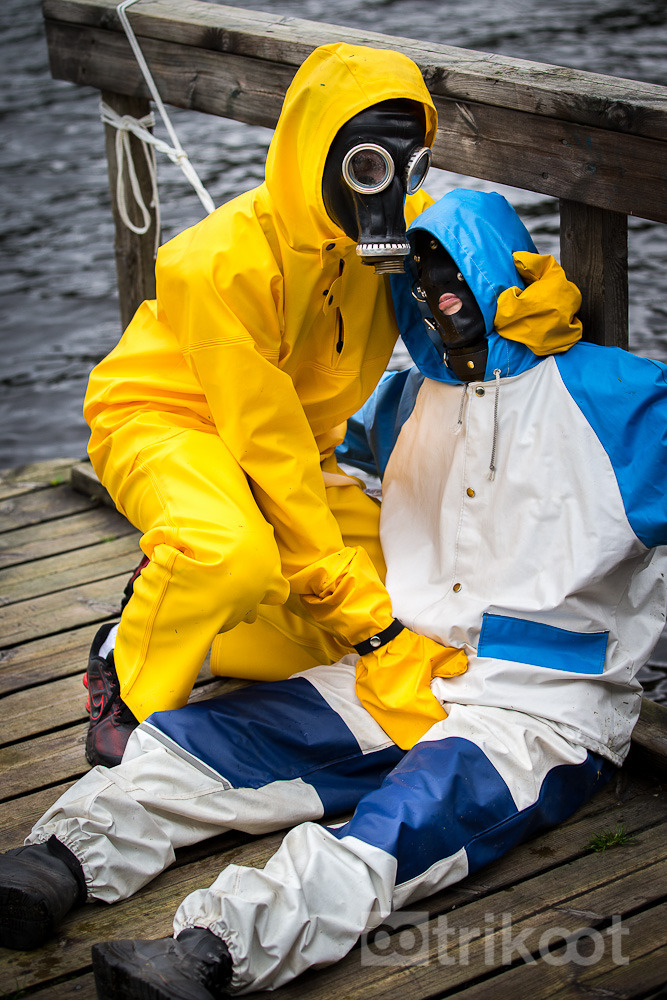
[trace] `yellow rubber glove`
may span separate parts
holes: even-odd
[[[403,749],[410,749],[435,722],[446,719],[446,713],[431,692],[430,683],[433,676],[452,676],[466,671],[467,660],[464,652],[437,643],[406,628],[387,644],[359,658],[357,669],[356,690],[361,702],[393,741]],[[366,551],[361,547],[344,549],[308,568],[307,581],[309,592],[302,593],[301,600],[314,619],[351,648],[390,626],[393,620],[391,601]],[[297,580],[300,590],[305,590],[304,582]]]
[[[432,676],[448,677],[463,673],[468,668],[465,651],[444,646],[424,636],[412,632],[406,628],[386,645],[363,656],[358,660],[356,678],[356,693],[363,705],[393,741],[403,749],[410,749],[430,728],[433,724],[446,718],[446,713],[431,691],[430,684]]]

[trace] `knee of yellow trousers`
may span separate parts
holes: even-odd
[[[257,547],[229,546],[216,559],[198,559],[163,541],[151,548],[152,541],[145,549],[150,552],[150,561],[135,583],[133,595],[123,613],[116,644],[116,666],[121,686],[121,696],[140,720],[153,711],[175,708],[185,703],[204,659],[216,634],[243,621],[253,621],[262,602],[287,598],[288,586],[281,576],[277,547],[259,552]]]
[[[289,597],[289,586],[282,573],[280,556],[270,528],[263,523],[262,530],[249,530],[239,524],[234,531],[206,526],[173,529],[155,528],[142,537],[142,547],[154,563],[163,568],[169,579],[169,588],[182,592],[186,604],[190,602],[200,616],[203,610],[217,622],[216,632],[244,620],[254,620],[259,604],[281,604]]]

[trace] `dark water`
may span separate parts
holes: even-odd
[[[38,0],[5,0],[0,7],[0,107],[3,141],[0,145],[2,228],[0,239],[2,305],[0,379],[0,468],[59,455],[83,455],[88,436],[79,411],[90,367],[115,344],[119,334],[112,248],[113,240],[97,92],[50,79]],[[367,0],[257,0],[255,9],[413,37],[657,83],[664,81],[667,46],[667,3],[663,0],[636,0],[628,4],[611,0],[562,0],[557,5],[535,0]],[[261,179],[269,130],[174,111],[173,119],[180,138],[218,205]],[[631,219],[631,322],[633,351],[667,360],[667,237],[664,226]],[[198,220],[202,213],[199,201],[174,166],[164,159],[159,168],[165,239]],[[552,200],[513,189],[504,189],[545,253],[558,251],[558,221]],[[428,187],[435,196],[461,183],[486,189],[491,185],[444,172],[433,172]],[[231,6],[253,6],[232,0]]]
[[[87,437],[80,409],[90,368],[115,345],[120,334],[112,249],[113,240],[98,93],[50,79],[38,0],[5,0],[0,7],[0,111],[3,141],[0,145],[2,232],[0,236],[0,287],[2,294],[0,373],[0,468],[56,456],[83,456]],[[290,0],[244,3],[231,1],[229,5],[401,35],[655,83],[664,83],[667,60],[667,0],[561,0],[557,5],[538,0],[318,0]],[[171,116],[180,138],[217,205],[261,180],[270,131],[175,110]],[[667,361],[667,227],[631,219],[630,244],[631,349]],[[158,165],[165,240],[202,217],[201,205],[176,168],[165,160]],[[558,253],[558,219],[554,202],[526,191],[501,189],[523,217],[541,251]],[[460,184],[490,190],[489,183],[434,170],[427,186],[436,196]],[[654,672],[646,687],[667,687],[663,672]],[[156,134],[166,137],[160,124]]]

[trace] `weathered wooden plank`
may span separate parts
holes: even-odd
[[[426,39],[418,40],[303,20],[298,18],[187,0],[154,0],[129,11],[134,30],[142,40],[153,39],[286,65],[295,69],[317,45],[353,39],[357,42],[404,52],[418,63],[433,94],[457,100],[474,101],[635,134],[667,138],[667,102],[664,87],[434,43]],[[114,11],[116,0],[42,0],[46,20],[117,31],[122,30]]]
[[[74,783],[74,778],[65,782],[34,792],[27,793],[6,803],[0,810],[0,851],[6,851],[21,845],[32,827],[39,817]]]
[[[647,698],[643,698],[640,715],[632,735],[633,747],[632,752],[640,767],[658,774],[664,773],[667,768],[667,706],[656,703]]]
[[[0,648],[60,632],[96,621],[100,622],[120,613],[120,602],[128,574],[124,573],[118,576],[60,591],[0,608]]]
[[[176,106],[219,115],[252,124],[273,127],[279,115],[285,93],[294,73],[294,66],[270,65],[262,61],[183,46],[176,43],[144,39],[141,44],[163,101]],[[90,28],[80,29],[66,24],[47,22],[52,75],[57,78],[130,96],[146,98],[149,92],[125,38],[115,33]]]
[[[603,886],[592,891],[587,887],[574,894],[575,883],[568,881],[568,873],[559,870],[535,881],[534,887],[545,895],[527,901],[522,885],[519,904],[505,892],[503,898],[491,897],[464,911],[464,927],[468,933],[478,932],[466,945],[465,970],[459,981],[473,981],[488,972],[489,966],[506,956],[508,963],[530,953],[536,957],[546,955],[546,948],[539,945],[552,937],[552,944],[561,939],[577,942],[577,933],[602,926],[615,915],[619,916],[660,903],[663,896],[662,887],[667,876],[667,861],[647,861],[646,867],[620,872]],[[522,947],[512,954],[507,945],[508,937],[521,940]],[[444,953],[452,960],[460,959],[455,946]],[[560,898],[565,885],[572,894],[568,899]],[[489,919],[491,911],[482,911],[485,905],[493,906],[494,922]],[[620,914],[617,908],[620,903],[623,908]],[[581,953],[585,955],[585,946],[581,946]],[[539,996],[551,996],[541,991]],[[500,911],[499,906],[509,907]]]
[[[28,962],[22,953],[6,953],[7,962],[0,960],[0,983],[5,984],[12,977],[17,977],[16,984],[23,988],[87,966],[90,941],[122,936],[155,936],[169,932],[171,914],[183,896],[197,886],[208,884],[222,867],[232,861],[243,864],[263,864],[281,839],[277,836],[254,841],[244,847],[218,853],[185,869],[171,870],[132,900],[111,908],[94,906],[85,908],[71,917],[56,940],[39,953],[40,963]],[[349,985],[354,985],[354,990],[344,995],[363,997],[388,997],[396,994],[387,991],[383,980],[359,982],[359,961],[357,953],[346,960],[342,968]],[[555,858],[541,850],[542,837],[512,853],[516,856],[532,847],[531,861],[535,865],[552,869]],[[285,992],[285,1000],[292,995],[300,997],[330,995],[327,976],[327,989],[322,993],[322,978],[316,979],[317,993],[308,992],[309,977],[305,977]],[[479,882],[475,895],[486,894],[493,885],[493,870],[495,865],[485,871],[485,882]],[[515,867],[511,865],[505,871],[504,885],[515,886],[520,878]],[[576,835],[560,839],[571,846],[574,840],[580,847],[589,831],[579,829]],[[450,890],[449,904],[453,905],[457,886]],[[635,806],[631,816],[636,820],[640,814]],[[416,997],[426,994],[409,991],[408,996]],[[340,983],[337,977],[332,987],[335,991]],[[599,818],[590,817],[588,821],[599,822]],[[333,972],[338,978],[340,974],[337,967]]]
[[[638,837],[636,848],[644,841],[648,842],[646,851],[628,849],[623,856],[618,848],[612,869],[597,856],[573,862],[573,870],[556,869],[520,887],[519,905],[509,889],[498,895],[475,903],[474,911],[464,914],[469,926],[482,928],[476,955],[470,955],[469,979],[484,971],[485,952],[500,954],[502,947],[502,914],[520,912],[519,920],[512,919],[513,934],[530,927],[530,935],[526,939],[526,948],[534,954],[539,954],[538,942],[543,934],[553,928],[574,934],[580,929],[602,925],[618,913],[617,907],[622,906],[622,913],[632,913],[664,899],[664,888],[667,877],[667,861],[657,855],[664,852],[665,827]],[[488,904],[494,907],[496,921],[491,926],[482,908]],[[482,924],[475,923],[483,916]],[[600,878],[603,884],[594,884]]]
[[[36,696],[34,690],[11,695],[0,702],[0,724],[2,728],[2,743],[8,743],[13,737],[22,740],[0,748],[0,801],[31,793],[39,788],[71,780],[90,769],[83,753],[88,722],[85,707],[85,693],[80,675],[51,683]],[[200,672],[200,679],[191,696],[191,701],[197,701],[246,686],[247,682],[236,679],[211,678],[206,664]],[[40,734],[24,740],[31,728]],[[68,723],[68,728],[55,732],[48,731]],[[17,738],[16,733],[22,720],[24,730]],[[17,716],[16,728],[11,721],[13,713]],[[38,699],[31,704],[30,694]]]
[[[49,983],[36,990],[32,995],[42,1000],[91,1000],[99,1000],[92,972],[87,972],[74,978],[69,978],[64,982],[56,983]],[[83,968],[89,968],[89,964]]]
[[[0,501],[28,492],[49,487],[64,482],[68,479],[71,467],[76,460],[67,458],[58,458],[50,460],[27,464],[0,471]]]
[[[105,124],[105,138],[112,211],[115,225],[115,255],[121,316],[121,328],[125,330],[141,301],[155,298],[155,253],[159,240],[156,236],[157,215],[156,208],[151,206],[154,199],[151,177],[142,144],[136,136],[128,136],[138,189],[151,220],[148,230],[144,233],[135,233],[126,226],[121,217],[118,206],[117,187],[124,189],[125,202],[131,221],[140,229],[144,224],[136,204],[132,186],[126,169],[120,179],[116,153],[117,129]],[[120,116],[129,116],[140,120],[150,112],[150,105],[146,99],[121,95],[106,89],[102,93],[102,101]]]
[[[44,686],[14,693],[0,700],[0,745],[26,739],[53,729],[85,721],[86,717],[85,703],[87,695],[82,682],[82,671],[77,675],[54,681]]]
[[[0,567],[6,567],[70,551],[96,543],[110,541],[123,536],[131,535],[137,537],[137,564],[142,556],[138,546],[139,533],[120,514],[106,506],[100,506],[72,515],[0,533]]]
[[[71,675],[81,676],[87,662],[90,646],[100,624],[96,623],[82,628],[59,633],[0,651],[0,696],[5,696],[13,692],[31,688]],[[198,676],[197,684],[211,678],[207,658]]]
[[[579,315],[583,323],[584,339],[600,344],[628,349],[628,250],[627,217],[622,214],[567,200],[560,200],[561,262],[569,278],[577,284],[582,292],[583,299]]]
[[[7,800],[45,787],[81,777],[91,768],[85,757],[85,741],[88,723],[82,723],[61,732],[45,735],[0,749],[0,800]]]
[[[584,997],[607,997],[622,1000],[654,996],[652,991],[662,988],[667,980],[667,952],[664,929],[667,918],[667,904],[663,904],[624,919],[622,927],[629,934],[624,934],[617,948],[612,948],[610,931],[606,928],[602,933],[602,952],[598,961],[591,963],[562,960],[564,949],[557,949],[547,959],[541,958],[531,965],[522,964],[513,969],[501,969],[501,974],[456,993],[459,1000],[496,1000],[500,997],[508,997],[529,995],[532,1000],[577,1000]],[[628,961],[617,961],[617,957]]]
[[[91,643],[99,625],[95,624],[79,629],[60,633],[4,650],[0,650],[0,695],[6,696],[12,692],[34,687],[56,679],[74,674],[80,676],[85,668]]]
[[[55,728],[86,721],[87,717],[85,706],[87,696],[83,684],[83,669],[75,675],[52,682],[36,690],[33,688],[8,695],[0,701],[0,745],[36,736]],[[245,686],[245,682],[234,679],[211,679],[207,669],[205,674],[193,690],[190,700],[197,701],[233,691]]]
[[[115,509],[115,505],[110,495],[106,489],[100,482],[93,469],[90,461],[85,461],[72,467],[70,475],[70,483],[73,489],[86,495],[100,499],[106,504]],[[147,288],[147,294],[145,298],[154,297],[155,292],[153,275],[153,285]]]
[[[667,222],[664,163],[667,157],[665,142],[572,123],[507,108],[496,108],[479,103],[457,101],[436,96],[439,119],[438,137],[434,147],[434,164],[452,171],[482,177],[495,182],[523,187],[555,197],[589,202],[600,207]],[[270,127],[275,124],[293,68],[187,46],[147,39],[142,44],[162,98],[168,103]],[[111,32],[59,24],[48,26],[53,75],[124,94],[145,96],[146,90],[140,72],[123,36]]]
[[[523,879],[532,877],[538,872],[547,872],[555,885],[558,881],[550,874],[562,856],[548,845],[555,840],[568,857],[578,856],[591,833],[599,830],[602,817],[611,821],[607,807],[600,812],[590,814],[582,820],[571,819],[562,829],[566,835],[547,834],[521,847],[504,859],[430,901],[420,902],[419,909],[437,913],[454,906],[458,908],[471,900],[483,898],[491,891],[500,887],[516,887]],[[232,862],[246,864],[263,863],[276,846],[278,839],[252,841],[247,847],[200,861],[192,868],[194,884],[186,882],[191,873],[186,871],[181,882],[174,872],[174,892],[169,896],[160,895],[160,879],[152,886],[157,895],[154,904],[147,902],[144,892],[135,898],[141,914],[149,907],[154,916],[167,920],[180,899],[195,885],[208,884],[223,865]],[[126,903],[111,910],[113,922],[111,933],[106,924],[100,924],[96,907],[88,907],[83,914],[88,920],[88,942],[110,936],[118,937],[128,933],[132,936],[146,934],[145,925],[136,919],[137,910]],[[632,832],[648,820],[655,821],[655,810],[665,812],[664,803],[648,794],[645,787],[641,796],[637,796],[634,789],[625,807],[629,814],[628,830]],[[65,931],[67,940],[58,947],[85,948],[85,941],[78,941],[76,929],[71,933],[69,924]],[[611,797],[611,788],[597,796],[597,805],[603,808]],[[385,995],[362,990],[351,995],[364,996]],[[660,835],[653,833],[651,851],[660,840]],[[59,974],[77,968],[76,964],[64,968],[59,965]],[[147,936],[155,936],[158,932],[150,929]],[[60,790],[52,789],[54,799]],[[106,915],[110,910],[103,908],[102,913]],[[40,802],[39,809],[44,808],[44,802]],[[36,809],[34,819],[40,812]],[[358,972],[356,964],[353,971]]]
[[[13,497],[0,502],[0,532],[6,532],[22,527],[45,521],[50,521],[93,508],[97,502],[72,491],[68,485],[57,485],[48,489],[34,491]]]
[[[627,964],[616,964],[608,929],[602,932],[601,959],[591,965],[559,960],[562,949],[558,949],[546,960],[540,959],[533,965],[522,964],[515,968],[499,968],[498,975],[457,992],[458,1000],[496,1000],[529,994],[532,1000],[577,1000],[585,996],[605,997],[613,995],[614,1000],[633,1000],[638,997],[659,999],[652,991],[661,989],[667,979],[667,950],[664,945],[664,928],[667,917],[667,904],[626,919],[622,927],[630,932],[624,939],[622,955],[629,960]],[[49,999],[57,1000],[96,1000],[97,996],[92,973],[61,984],[47,986]],[[359,996],[367,999],[389,1000],[381,982],[373,993],[354,994],[345,992],[346,1000]],[[327,973],[323,971],[320,999],[344,995],[327,987]],[[281,990],[278,994],[259,992],[256,997],[287,997],[287,990]],[[404,993],[398,1000],[413,999],[413,994]],[[293,987],[298,997],[298,980]],[[45,994],[39,989],[35,996],[41,997]]]
[[[435,165],[457,172],[534,191],[557,198],[583,202],[613,211],[667,222],[666,172],[667,148],[664,142],[616,133],[537,115],[469,102],[464,103],[435,98],[439,121],[433,161]],[[650,192],[634,189],[650,185]]]
[[[81,548],[71,552],[11,567],[0,569],[0,604],[4,606],[71,587],[125,573],[128,578],[136,567],[141,556],[137,546],[137,539],[131,534],[121,538]]]

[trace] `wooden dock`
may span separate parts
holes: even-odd
[[[645,702],[630,760],[610,785],[558,830],[539,836],[449,890],[411,908],[403,931],[398,920],[370,946],[356,949],[336,966],[306,975],[274,994],[279,1000],[412,1000],[455,996],[464,1000],[496,1000],[530,994],[531,999],[628,998],[657,1000],[667,979],[667,800],[660,785],[667,765],[667,709]],[[138,560],[137,533],[113,508],[70,487],[71,461],[37,465],[0,475],[0,797],[0,851],[18,845],[45,808],[89,768],[84,755],[86,716],[82,674],[90,642],[99,624],[117,616],[123,586]],[[92,1000],[96,997],[89,950],[95,941],[116,937],[153,937],[170,934],[172,913],[185,894],[212,881],[228,862],[262,865],[280,842],[280,833],[260,838],[228,833],[180,853],[174,866],[132,899],[114,906],[95,904],[73,912],[51,944],[30,954],[0,950],[0,997]],[[596,853],[587,847],[592,836],[623,826],[631,842]],[[240,683],[212,681],[203,670],[193,697],[200,698]]]

